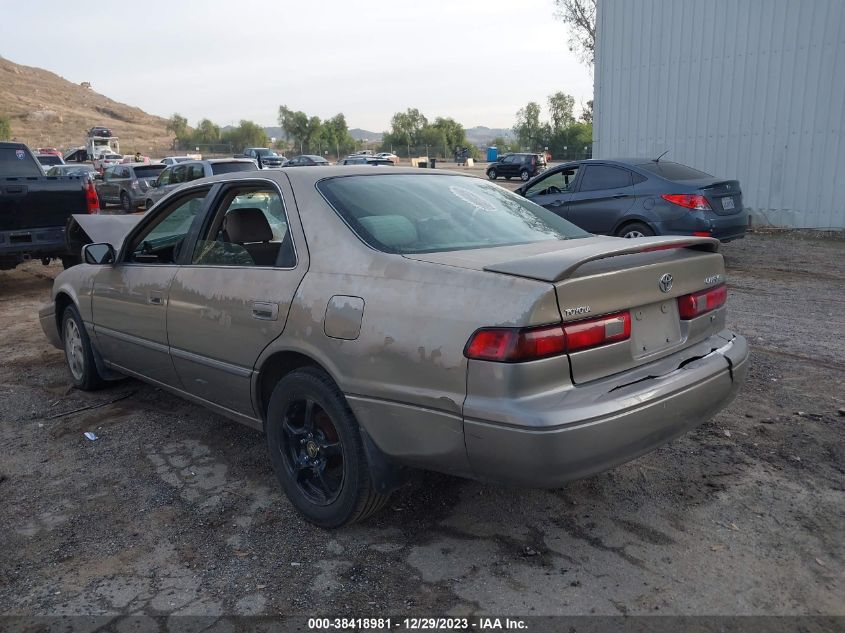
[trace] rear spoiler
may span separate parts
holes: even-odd
[[[627,239],[584,240],[582,244],[569,247],[572,242],[562,242],[568,247],[510,261],[484,266],[485,271],[501,273],[549,282],[558,282],[569,278],[580,267],[586,263],[612,257],[653,251],[686,248],[714,253],[718,251],[720,242],[716,239],[701,237],[651,237]]]

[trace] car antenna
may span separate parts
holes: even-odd
[[[666,155],[669,151],[668,149],[667,149],[655,159],[654,158],[653,162],[658,163],[661,158]]]

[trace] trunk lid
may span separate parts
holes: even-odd
[[[740,183],[736,180],[715,180],[677,181],[685,184],[697,187],[699,193],[706,198],[713,212],[719,215],[733,215],[741,212],[743,207]]]
[[[579,384],[637,367],[692,346],[724,328],[724,307],[690,320],[681,320],[676,299],[682,296],[724,284],[724,260],[718,252],[719,242],[713,239],[692,237],[672,238],[663,237],[627,239],[594,236],[589,238],[545,242],[509,247],[405,256],[415,259],[527,278],[551,284],[555,292],[563,324],[624,311],[631,312],[631,335],[629,339],[569,354],[572,381]],[[671,276],[671,284],[665,284],[665,275]]]

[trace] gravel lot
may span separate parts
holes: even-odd
[[[729,269],[729,324],[747,336],[754,350],[748,383],[733,405],[699,430],[631,463],[556,491],[508,489],[426,473],[397,493],[388,508],[369,523],[329,533],[301,521],[276,486],[260,434],[143,384],[131,380],[92,394],[70,390],[62,354],[46,345],[35,313],[60,268],[33,263],[0,275],[0,326],[4,335],[0,385],[0,513],[0,614],[299,614],[303,615],[508,614],[845,614],[845,506],[843,490],[845,408],[845,242],[786,234],[756,235],[724,247]],[[97,433],[98,441],[84,439],[85,430]]]

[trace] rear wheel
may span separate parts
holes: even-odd
[[[367,459],[357,422],[343,395],[330,377],[317,368],[302,368],[292,372],[280,380],[272,394],[268,408],[266,429],[270,458],[277,476],[287,496],[299,512],[309,521],[324,528],[334,528],[365,519],[383,507],[390,497],[376,492],[370,477]]]
[[[151,200],[146,200],[145,205],[145,209],[148,210],[153,206],[153,201]]]
[[[75,306],[71,305],[66,308],[62,316],[62,327],[61,331],[67,364],[69,369],[74,387],[88,391],[101,388],[105,382],[97,371],[93,349],[81,318]]]
[[[654,236],[655,232],[650,227],[643,223],[639,222],[632,222],[621,227],[617,232],[617,236],[625,238],[634,238]]]
[[[99,198],[99,206],[100,210],[105,210],[107,206],[106,202],[105,201],[101,195]]]
[[[122,210],[127,213],[130,213],[132,210],[131,202],[128,195],[123,191],[120,196],[120,205]]]
[[[496,180],[497,178],[497,174],[495,169],[491,169],[487,171],[487,177],[491,180]]]
[[[530,178],[530,174],[528,170],[523,169],[520,173],[520,177],[522,181],[528,181]]]

